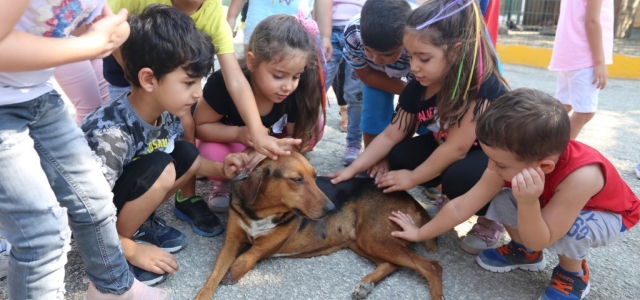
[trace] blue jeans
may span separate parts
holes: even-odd
[[[123,255],[115,225],[115,212],[110,188],[87,144],[81,131],[69,115],[59,94],[53,91],[26,102],[0,106],[0,201],[0,234],[12,244],[8,285],[10,299],[63,299],[65,265],[72,231],[83,262],[87,276],[101,292],[121,294],[127,291],[133,283],[134,278]]]
[[[343,90],[345,100],[347,104],[348,125],[347,130],[347,143],[355,143],[360,144],[362,140],[362,132],[359,126],[362,112],[362,83],[355,75],[351,66],[347,63],[345,66],[345,81]],[[339,69],[339,66],[343,59],[343,48],[345,43],[344,38],[344,27],[333,26],[331,41],[333,48],[333,54],[330,61],[327,62],[327,66],[325,80],[325,86],[327,90],[330,87]]]
[[[363,132],[372,135],[378,135],[390,124],[394,113],[394,99],[395,95],[363,84],[363,100],[362,117],[360,125]]]

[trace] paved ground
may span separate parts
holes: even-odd
[[[236,285],[218,287],[217,299],[348,299],[352,287],[365,275],[374,269],[373,263],[359,257],[348,250],[343,250],[331,255],[306,259],[271,259],[261,262]],[[459,241],[470,228],[470,221],[439,237],[440,251],[436,254],[427,253],[418,245],[415,250],[425,257],[439,260],[444,269],[444,291],[447,299],[536,299],[548,283],[553,266],[558,260],[550,256],[548,266],[543,272],[514,271],[506,274],[496,274],[481,269],[475,262],[475,257],[465,253],[459,247]],[[640,81],[612,80],[602,93],[599,112],[583,131],[579,139],[599,149],[612,161],[624,178],[636,193],[640,195],[640,180],[636,178],[632,170],[635,162],[640,162],[640,107],[637,103]],[[640,274],[639,267],[640,232],[634,227],[621,241],[609,247],[593,250],[589,259],[592,287],[588,299],[637,299],[640,282],[636,279]],[[175,255],[182,269],[159,286],[173,291],[176,299],[191,299],[204,282],[223,243],[224,234],[213,238],[205,238],[195,235],[185,223],[176,219],[171,212],[172,202],[168,202],[160,208],[161,215],[167,219],[170,225],[177,227],[188,235],[189,246]],[[308,156],[312,164],[323,174],[340,168],[345,135],[339,131],[338,105],[331,105],[328,113],[329,119],[325,137]],[[429,297],[426,281],[415,272],[408,270],[401,270],[380,283],[371,295],[369,299],[423,299]],[[505,65],[505,75],[512,87],[533,87],[549,92],[554,91],[556,74],[545,70],[511,65]],[[84,274],[78,252],[74,248],[69,254],[66,277],[67,299],[82,299],[87,286],[83,281]],[[7,299],[6,280],[1,280],[0,285],[0,299]],[[411,193],[427,205],[428,203],[421,190],[415,189]],[[208,194],[207,183],[199,183],[199,189],[204,196]]]

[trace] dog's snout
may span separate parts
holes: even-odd
[[[329,213],[335,211],[336,207],[335,206],[331,201],[327,201],[324,207],[324,209],[325,213]]]

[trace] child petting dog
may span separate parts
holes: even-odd
[[[215,162],[199,156],[196,146],[186,141],[180,141],[184,134],[179,118],[186,114],[190,114],[192,105],[202,96],[201,79],[212,70],[214,49],[210,37],[197,30],[192,19],[182,12],[170,6],[153,4],[145,8],[140,15],[130,17],[131,36],[121,47],[125,74],[132,87],[131,93],[122,93],[117,99],[102,106],[88,116],[81,126],[92,149],[102,164],[102,170],[113,191],[113,199],[118,215],[116,225],[124,253],[136,278],[149,285],[162,281],[165,273],[174,274],[179,266],[171,253],[180,250],[186,241],[185,235],[154,214],[155,209],[159,206],[190,178],[196,175],[232,178],[244,167],[248,157],[240,153],[227,155],[223,163]],[[225,229],[218,219],[205,219],[202,215],[211,216],[204,201],[176,203],[174,211],[179,218],[191,223],[193,230],[204,236],[215,236]],[[193,223],[199,220],[204,224]]]
[[[293,16],[281,14],[271,16],[259,23],[245,49],[246,57],[242,63],[245,76],[250,83],[263,124],[269,131],[269,135],[292,137],[303,140],[296,151],[305,152],[311,149],[321,138],[324,124],[322,113],[323,90],[318,61],[320,55],[314,38],[301,20]],[[216,161],[222,161],[228,153],[240,152],[253,145],[250,132],[224,83],[228,79],[223,72],[217,71],[208,79],[203,91],[203,97],[196,106],[194,117],[199,150],[203,156]],[[213,190],[208,201],[209,207],[215,212],[227,212],[229,205],[229,188],[226,179],[217,176],[213,178]]]
[[[430,1],[412,11],[404,28],[404,46],[410,58],[410,66],[415,79],[410,80],[400,95],[395,115],[384,131],[371,142],[364,151],[350,166],[335,173],[333,183],[338,183],[368,169],[370,176],[375,177],[377,184],[387,192],[410,189],[418,185],[433,187],[441,184],[443,194],[435,201],[438,207],[450,199],[465,194],[480,178],[489,160],[478,144],[475,135],[476,119],[488,105],[508,90],[506,82],[499,73],[496,56],[485,33],[485,26],[476,3],[472,0],[463,1]],[[495,247],[505,229],[499,223],[480,217],[461,244],[463,250],[475,254],[485,249]],[[432,133],[414,136],[419,127],[428,127]],[[476,214],[485,215],[486,208],[478,207]]]
[[[583,299],[589,291],[590,281],[586,258],[590,248],[604,246],[616,241],[640,220],[640,201],[619,175],[614,166],[596,150],[570,138],[571,131],[569,118],[562,104],[551,96],[539,91],[530,89],[519,89],[506,94],[493,103],[478,119],[476,129],[477,137],[490,162],[480,180],[470,191],[446,204],[434,219],[418,229],[404,212],[393,212],[389,218],[402,227],[402,231],[392,232],[393,236],[413,241],[430,239],[447,231],[471,217],[478,209],[490,203],[486,217],[503,224],[511,237],[511,242],[496,249],[483,250],[477,257],[478,264],[489,271],[504,272],[519,269],[537,271],[545,268],[544,248],[559,256],[559,265],[554,268],[551,282],[539,299]]]

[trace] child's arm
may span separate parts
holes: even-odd
[[[376,136],[370,144],[358,157],[351,165],[327,176],[334,178],[330,181],[334,184],[347,180],[359,173],[366,170],[388,155],[391,149],[405,137],[404,125],[408,121],[412,114],[407,113],[400,108],[398,108],[397,115],[404,116],[405,120],[399,120],[396,122],[388,125],[383,132]]]
[[[566,235],[569,230],[574,223],[578,215],[590,198],[599,192],[604,186],[604,177],[600,166],[594,164],[582,167],[568,175],[558,186],[552,198],[546,206],[541,210],[539,198],[544,188],[544,174],[540,168],[536,170],[531,168],[523,170],[512,179],[512,190],[518,204],[518,231],[524,245],[531,250],[538,251],[547,247]]]
[[[199,140],[207,142],[237,143],[241,143],[246,146],[250,146],[250,138],[248,128],[245,126],[233,126],[224,124],[220,122],[223,116],[219,114],[202,98],[198,103],[196,107],[194,117],[196,129],[195,130],[195,135]]]
[[[250,160],[249,156],[245,153],[230,153],[224,159],[223,163],[218,162],[199,156],[200,162],[200,166],[196,172],[196,175],[208,177],[223,177],[228,179],[232,179],[235,177],[249,164]]]
[[[247,3],[247,0],[231,0],[228,8],[227,15],[227,21],[230,27],[233,32],[233,37],[235,37],[236,33],[235,28],[235,24],[236,20],[242,9],[245,3]]]
[[[299,144],[302,141],[298,139],[278,139],[268,135],[268,130],[263,126],[252,90],[237,61],[233,53],[219,55],[218,57],[222,73],[225,79],[225,84],[242,118],[249,130],[251,137],[251,145],[256,151],[273,159],[277,159],[278,155],[288,155],[291,153],[282,149],[282,147]]]
[[[444,206],[432,220],[419,228],[414,224],[410,217],[403,212],[398,211],[393,213],[389,218],[401,227],[403,231],[396,231],[392,232],[392,236],[401,238],[412,241],[420,241],[434,238],[446,232],[461,223],[467,220],[488,203],[501,191],[504,182],[500,176],[490,169],[486,169],[478,183],[466,193],[459,197],[452,200]]]
[[[367,65],[359,69],[354,68],[354,72],[355,72],[358,78],[362,82],[368,86],[382,90],[386,92],[395,94],[399,95],[405,87],[407,83],[398,78],[391,78],[386,74],[378,70],[376,70]]]
[[[597,89],[604,89],[607,82],[607,71],[604,54],[602,34],[602,28],[600,20],[600,16],[602,4],[602,0],[588,0],[587,4],[585,20],[585,27],[590,50],[593,59],[594,65],[593,81],[592,84],[597,84]]]
[[[446,141],[435,149],[434,151],[425,161],[412,171],[408,170],[400,170],[388,172],[376,179],[378,187],[385,188],[384,193],[414,188],[417,185],[428,181],[438,176],[451,165],[465,157],[471,147],[476,139],[475,130],[476,124],[473,117],[475,102],[472,102],[459,124],[450,125]]]
[[[317,21],[320,32],[321,41],[322,49],[324,52],[325,58],[328,62],[331,59],[333,52],[333,47],[331,42],[332,28],[332,14],[333,0],[316,0],[314,4],[315,7],[314,14]]]
[[[87,28],[87,32],[77,38],[53,38],[38,36],[12,29],[28,6],[29,1],[0,0],[0,4],[3,8],[0,12],[0,64],[0,71],[9,72],[31,71],[44,69],[79,61],[106,56],[123,43],[129,35],[129,26],[127,22],[127,10],[122,10],[115,16],[105,4],[101,18]]]

